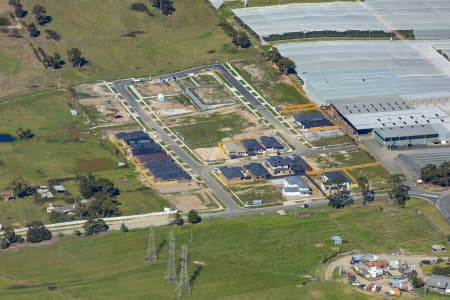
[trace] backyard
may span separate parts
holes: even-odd
[[[358,206],[337,211],[330,208],[315,209],[317,214],[307,217],[294,217],[294,212],[283,216],[272,213],[220,219],[204,220],[200,225],[171,228],[164,227],[156,228],[156,241],[159,259],[153,264],[147,264],[144,260],[148,237],[148,230],[133,230],[127,233],[113,232],[94,237],[66,237],[52,245],[22,249],[1,255],[2,275],[0,279],[0,294],[2,299],[102,299],[175,299],[174,286],[164,284],[164,278],[167,267],[167,236],[170,231],[175,231],[178,256],[180,244],[186,243],[189,248],[188,275],[195,279],[193,283],[192,298],[200,299],[370,299],[349,285],[310,280],[321,277],[321,262],[334,253],[359,248],[362,252],[389,253],[401,250],[418,254],[432,254],[429,245],[433,243],[443,243],[450,227],[436,209],[421,200],[411,199],[404,208],[384,201],[378,201],[372,205]],[[331,245],[330,236],[338,234],[348,241],[339,247]],[[201,262],[201,268],[192,262]],[[418,210],[427,212],[419,214]]]

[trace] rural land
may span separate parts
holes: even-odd
[[[0,0],[0,299],[356,299],[450,299],[450,3],[446,0],[122,0],[68,1],[46,0]]]

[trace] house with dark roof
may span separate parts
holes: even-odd
[[[450,277],[447,276],[431,275],[427,279],[425,287],[429,289],[433,289],[438,291],[441,292],[450,293]]]
[[[151,140],[149,136],[146,132],[142,131],[133,131],[129,132],[121,132],[116,134],[116,138],[119,140],[122,140],[125,144],[129,145],[140,141],[147,140]]]
[[[156,152],[158,153],[153,153],[136,155],[135,158],[136,161],[141,164],[145,164],[146,162],[158,160],[171,160],[171,157],[169,156],[164,152]]]
[[[333,123],[328,120],[323,114],[319,113],[312,113],[308,114],[294,114],[293,117],[295,122],[301,129],[306,130],[310,128],[322,127],[329,126],[333,126]]]
[[[264,150],[263,148],[256,139],[243,139],[245,140],[241,140],[241,143],[244,148],[249,156],[255,156],[259,154],[262,154]]]
[[[164,152],[162,148],[153,140],[143,140],[145,141],[141,141],[131,144],[130,143],[131,151],[132,155],[135,156],[144,154],[148,154]]]
[[[144,167],[149,171],[155,182],[166,181],[176,181],[180,182],[187,181],[191,180],[191,176],[176,163],[172,160],[155,160],[145,163]]]
[[[335,171],[331,172],[327,172],[322,174],[321,179],[321,186],[323,190],[330,190],[341,189],[350,190],[350,180],[342,173],[338,171]]]
[[[277,153],[283,150],[284,148],[283,146],[275,137],[271,136],[261,136],[260,138],[260,142],[266,152],[273,153]]]
[[[280,156],[273,156],[269,157],[266,161],[266,165],[271,175],[276,176],[286,175],[293,174],[300,174],[304,173],[312,168],[300,157],[295,155],[293,156],[284,157]]]
[[[270,177],[271,175],[263,165],[259,163],[251,163],[249,164],[244,166],[244,173],[251,177],[255,179],[265,179]]]
[[[230,183],[228,184],[251,179],[249,178],[251,177],[245,174],[244,175],[243,169],[240,167],[232,167],[224,166],[218,168],[218,173],[225,182]]]

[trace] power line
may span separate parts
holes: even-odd
[[[171,232],[169,237],[168,252],[168,260],[167,271],[165,279],[166,283],[169,284],[176,283],[177,279],[176,269],[175,254],[175,236],[173,232]]]
[[[156,250],[155,240],[154,227],[152,224],[149,228],[149,234],[148,245],[146,254],[145,259],[148,261],[153,261],[157,259]]]
[[[188,249],[186,243],[181,246],[182,253],[180,259],[180,273],[178,279],[176,290],[176,292],[178,296],[179,297],[183,295],[190,295],[191,293],[191,287],[188,275],[187,267],[188,253]]]

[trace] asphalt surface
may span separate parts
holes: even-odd
[[[233,200],[229,194],[213,177],[208,166],[196,161],[177,144],[173,140],[149,115],[137,101],[127,88],[128,85],[134,84],[133,80],[127,79],[113,81],[113,86],[124,98],[147,126],[154,129],[162,141],[188,165],[191,167],[194,173],[199,175],[209,188],[211,188],[225,206],[226,210],[222,212],[216,213],[203,214],[203,218],[216,218],[221,217],[273,212],[277,210],[283,210],[298,209],[299,205],[276,206],[256,208],[243,208],[238,206]],[[161,76],[158,78],[171,80],[175,77],[180,77],[205,70],[214,70],[218,72],[242,95],[257,109],[260,114],[276,128],[283,135],[289,137],[291,134],[286,127],[281,124],[239,81],[222,65],[218,64],[204,66],[193,68]],[[450,220],[450,193],[432,193],[424,191],[419,188],[414,188],[410,191],[410,195],[420,197],[437,206],[446,219]],[[311,155],[326,154],[341,151],[349,151],[357,149],[359,146],[353,145],[333,148],[319,149],[309,149],[299,141],[293,145],[296,148],[294,152],[300,155]],[[324,206],[328,205],[328,200],[319,200],[313,202],[311,207]],[[386,197],[386,194],[379,194],[377,198]]]

